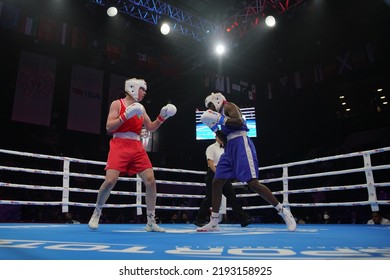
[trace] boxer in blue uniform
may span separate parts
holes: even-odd
[[[281,204],[267,187],[259,182],[258,178],[259,172],[256,150],[253,142],[247,135],[248,128],[245,120],[238,106],[231,102],[227,102],[226,98],[220,93],[213,93],[205,98],[205,105],[208,110],[203,113],[200,120],[213,131],[216,132],[220,126],[222,131],[226,136],[225,152],[221,157],[217,166],[215,175],[212,185],[212,212],[209,223],[204,226],[197,229],[197,231],[202,232],[219,231],[219,212],[222,196],[222,188],[226,181],[230,179],[236,179],[247,183],[249,187],[258,194],[276,209],[285,222],[289,231],[295,231],[296,227],[296,222],[290,211]]]

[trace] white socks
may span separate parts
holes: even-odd
[[[282,204],[278,203],[279,204],[273,207],[279,212],[283,209],[283,208]]]
[[[218,225],[219,221],[219,213],[212,212],[211,215],[211,224],[214,225]]]
[[[147,211],[147,223],[149,224],[156,223],[155,218],[155,211]]]

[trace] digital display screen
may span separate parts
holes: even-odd
[[[198,111],[198,110],[194,113],[196,113],[196,140],[204,140],[215,139],[215,134],[209,127],[205,125],[200,121],[201,115],[202,115],[204,111]],[[256,117],[255,112],[255,108],[253,107],[250,107],[246,108],[240,108],[241,111],[243,115],[246,120],[248,128],[249,128],[248,135],[250,137],[257,137]]]

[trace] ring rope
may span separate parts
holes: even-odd
[[[332,156],[302,161],[259,168],[259,170],[264,170],[278,168],[283,168],[283,176],[279,178],[264,179],[258,181],[266,183],[283,181],[283,191],[274,191],[273,194],[284,196],[283,204],[292,207],[312,207],[335,206],[358,206],[371,205],[373,210],[379,205],[390,205],[390,200],[379,200],[376,198],[375,189],[379,187],[390,187],[390,182],[379,183],[375,183],[372,177],[372,171],[377,170],[385,170],[390,169],[390,164],[372,166],[370,156],[372,154],[380,153],[390,151],[390,147],[376,149],[368,151],[351,153],[342,155]],[[370,199],[366,201],[318,203],[292,203],[288,201],[288,194],[296,194],[327,191],[352,190],[350,189],[367,189],[369,194]],[[355,156],[364,156],[365,167],[342,170],[308,174],[303,175],[289,176],[287,171],[288,167],[299,165],[343,158],[348,158]],[[359,172],[365,172],[368,183],[364,184],[318,187],[307,189],[302,189],[288,190],[288,181],[293,180],[353,173]],[[61,175],[69,181],[69,177],[80,177],[98,179],[104,179],[104,175],[88,174],[50,170],[41,170],[26,168],[4,166],[0,166],[0,170],[6,170],[16,172],[22,172],[51,175]],[[97,190],[85,188],[71,188],[63,186],[43,186],[0,182],[0,187],[22,188],[40,190],[63,191],[65,189],[70,192],[98,193]],[[62,201],[51,202],[45,201],[28,201],[0,200],[0,204],[25,205],[77,206],[86,207],[94,207],[96,203],[84,203],[67,201],[63,199]],[[66,162],[84,163],[102,165],[106,164],[103,162],[63,157],[36,154],[32,153],[12,151],[0,149],[0,153],[54,160],[60,160],[64,161],[64,167]],[[204,187],[206,183],[169,181],[165,180],[155,180],[159,184],[165,184],[187,186],[200,186]],[[203,198],[203,195],[176,194],[157,193],[157,197],[182,198]],[[154,170],[184,173],[200,174],[204,175],[206,171],[196,171],[181,169],[172,169],[155,167]],[[140,202],[135,204],[106,204],[105,207],[117,208],[132,207],[143,208],[147,207]],[[140,197],[146,195],[137,189],[137,192],[114,191],[110,192],[115,195],[124,195]],[[155,209],[176,209],[197,210],[199,207],[168,206],[157,205]],[[261,205],[259,206],[246,206],[243,208],[248,210],[252,209],[271,208],[271,205]],[[119,180],[141,183],[140,178],[120,177]],[[246,194],[237,194],[238,197],[254,197],[259,196],[255,193],[250,193]],[[233,185],[245,185],[245,183],[233,183]],[[227,210],[231,210],[228,206]]]
[[[370,155],[373,154],[381,153],[390,151],[390,147],[383,147],[385,148],[380,148],[371,150],[356,152],[338,155],[324,157],[311,159],[307,160],[293,162],[287,163],[268,166],[258,168],[260,169],[258,170],[276,169],[277,168],[290,167],[298,165],[305,165],[305,164],[321,162],[338,159],[342,159],[354,157],[358,156],[362,156],[366,154]]]

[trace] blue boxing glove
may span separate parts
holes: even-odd
[[[228,117],[224,116],[217,112],[210,110],[208,110],[204,112],[201,117],[201,122],[208,126],[213,132],[216,132],[218,129],[218,125],[225,125],[227,120],[228,120]]]

